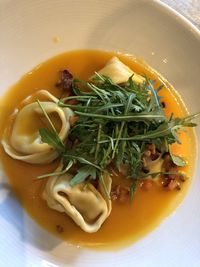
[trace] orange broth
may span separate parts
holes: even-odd
[[[142,188],[138,188],[133,202],[124,204],[113,203],[112,211],[109,217],[98,232],[91,234],[86,233],[76,226],[70,218],[63,213],[60,213],[49,208],[41,196],[46,180],[36,180],[36,176],[52,171],[56,168],[57,163],[45,165],[33,165],[13,159],[6,154],[0,145],[0,158],[5,172],[15,193],[20,202],[33,219],[51,233],[56,235],[70,243],[77,245],[91,247],[97,249],[110,249],[122,247],[134,242],[152,230],[167,216],[175,209],[182,200],[186,193],[191,179],[188,179],[183,185],[180,191],[169,191],[165,188],[154,185],[150,190],[146,191]],[[111,57],[115,55],[136,72],[143,75],[144,74],[149,78],[164,82],[165,86],[160,93],[164,98],[166,105],[165,111],[168,116],[173,111],[175,116],[183,117],[187,112],[180,98],[171,86],[165,81],[155,72],[146,65],[134,59],[133,57],[112,52],[83,50],[69,52],[59,55],[39,65],[34,69],[22,77],[15,85],[11,87],[1,99],[0,112],[0,138],[2,138],[3,132],[7,125],[15,108],[19,106],[21,101],[28,96],[38,90],[43,89],[47,90],[59,98],[62,92],[54,85],[58,79],[60,70],[68,69],[75,77],[86,80],[96,71],[102,68]],[[180,135],[182,145],[176,144],[172,146],[173,152],[187,159],[188,165],[184,169],[188,177],[191,177],[193,169],[195,154],[195,140],[193,130],[188,130]],[[127,178],[120,176],[113,176],[113,184],[121,183],[124,184],[128,183]],[[56,230],[56,225],[61,225],[64,230],[61,234]]]

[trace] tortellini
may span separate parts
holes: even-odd
[[[139,84],[144,82],[146,80],[141,76],[139,75],[134,72],[126,65],[120,61],[117,57],[112,57],[102,69],[97,72],[101,75],[103,75],[109,77],[114,83],[119,84],[127,82],[128,79],[132,76],[133,81],[134,81]]]
[[[17,112],[11,132],[10,136],[2,140],[2,144],[6,153],[13,158],[26,162],[30,163],[39,164],[49,163],[53,161],[58,156],[58,152],[54,148],[47,144],[42,142],[40,136],[39,131],[32,120],[36,116],[43,113],[37,102],[33,102],[24,106],[24,107]],[[57,105],[58,99],[45,90],[40,90],[42,91],[37,92],[38,96],[46,100],[41,102],[43,108],[47,114],[57,114],[61,123],[58,135],[63,142],[67,138],[68,132],[70,128],[69,120],[70,116],[73,116],[73,112],[68,108],[62,108]],[[25,102],[29,100],[30,99],[25,99]]]
[[[98,231],[98,230],[109,215],[111,211],[111,200],[107,194],[110,194],[112,180],[108,174],[103,175],[104,182],[104,186],[106,186],[106,191],[100,180],[97,189],[90,183],[83,182],[71,187],[69,183],[72,177],[72,175],[68,173],[65,174],[60,176],[56,176],[52,177],[47,181],[45,189],[43,193],[43,198],[46,200],[49,207],[60,212],[65,212],[80,228],[86,232],[91,233]]]

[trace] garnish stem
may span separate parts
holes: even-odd
[[[100,118],[109,120],[118,121],[123,121],[121,120],[128,121],[133,121],[154,120],[164,120],[165,118],[165,116],[164,115],[148,114],[129,115],[115,115],[117,116],[109,115],[95,114],[91,113],[87,113],[76,111],[75,110],[75,114],[80,115],[78,116],[89,117]]]
[[[99,143],[101,135],[101,132],[102,126],[100,123],[99,125],[97,139],[97,141],[95,155],[95,163],[97,161],[97,157],[99,150],[100,144]]]
[[[74,163],[71,159],[65,169],[62,170],[62,171],[50,173],[38,176],[37,175],[37,179],[42,179],[47,177],[58,176],[65,174],[73,165]]]
[[[49,117],[47,113],[43,107],[40,101],[37,99],[37,102],[42,111],[48,122],[50,126],[55,133],[57,133],[57,132],[54,126]]]

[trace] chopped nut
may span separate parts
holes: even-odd
[[[64,71],[60,71],[60,78],[58,82],[56,83],[56,87],[59,87],[65,90],[70,90],[72,87],[73,79],[73,75],[67,70],[62,70]]]
[[[150,170],[146,167],[142,167],[142,172],[144,172],[146,174],[150,172]]]
[[[156,151],[154,154],[151,154],[151,160],[153,161],[157,160],[160,156],[161,154],[160,153]]]
[[[150,157],[151,155],[151,151],[149,150],[145,150],[143,154],[145,155],[143,156]]]
[[[111,195],[110,193],[111,199],[112,201],[116,201],[118,198],[116,193],[111,191]]]
[[[128,201],[130,197],[130,189],[128,188],[122,188],[118,199],[120,203],[124,203]]]
[[[119,176],[119,175],[111,166],[110,169],[112,176],[114,175],[115,176]]]
[[[181,182],[185,182],[186,181],[186,177],[181,173],[180,173],[178,178],[179,178]]]
[[[168,177],[171,179],[175,179],[179,176],[178,172],[178,168],[176,167],[171,167],[168,171],[168,172],[173,173],[175,174],[168,174]]]
[[[148,144],[147,147],[147,149],[151,151],[151,154],[155,154],[156,152],[156,148],[155,144]]]
[[[60,225],[56,225],[56,229],[58,233],[60,233],[64,232],[64,228]]]
[[[114,201],[119,201],[120,203],[124,203],[128,201],[130,197],[130,188],[125,186],[117,185],[111,190],[111,199]]]
[[[153,181],[149,179],[145,179],[147,180],[144,180],[141,184],[142,189],[147,190],[151,189],[153,185]]]
[[[167,188],[171,191],[175,189],[180,190],[181,188],[179,183],[175,180],[171,179],[168,185],[167,184]]]
[[[176,166],[171,159],[171,156],[167,153],[165,155],[164,153],[162,157],[164,160],[163,167],[167,173],[168,172],[169,172],[171,168],[176,167]]]
[[[164,109],[166,107],[166,103],[163,101],[162,100],[161,104]]]
[[[120,185],[118,185],[113,188],[112,189],[110,195],[112,200],[117,200],[118,198],[119,193]]]

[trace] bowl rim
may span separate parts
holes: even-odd
[[[200,42],[200,28],[197,26],[184,15],[180,13],[176,10],[170,6],[166,3],[161,0],[153,0],[153,1],[168,12],[175,16],[180,23],[184,25],[182,26],[188,29],[186,30],[192,30],[191,32]]]
[[[193,35],[197,42],[200,42],[200,29],[192,23],[189,19],[185,17],[177,11],[175,10],[167,4],[163,2],[160,0],[153,0],[152,3],[152,5],[154,5],[159,8],[164,12],[165,12],[170,16],[176,18],[178,24],[179,23],[189,34],[189,31],[191,35]],[[52,259],[51,257],[47,258],[49,257],[45,258],[50,261],[55,257],[53,255]],[[196,170],[193,175],[195,175],[195,174],[197,170],[197,161],[196,164]],[[153,232],[157,231],[156,230],[156,228],[154,228]],[[26,211],[26,213],[30,218],[30,216]],[[30,258],[27,263],[29,263],[27,264],[31,263],[29,262]],[[62,265],[62,263],[60,262],[58,263]],[[128,248],[130,247],[126,247],[124,249]],[[143,1],[147,1],[149,0],[145,0]],[[172,214],[171,212],[170,217]],[[181,205],[183,203],[182,201]],[[141,241],[143,239],[142,237]],[[84,261],[83,263],[85,263]],[[60,52],[59,53],[60,55]],[[191,189],[191,186],[190,187]],[[188,196],[188,193],[187,194]],[[146,238],[146,235],[145,236]],[[114,254],[113,255],[114,257]]]

